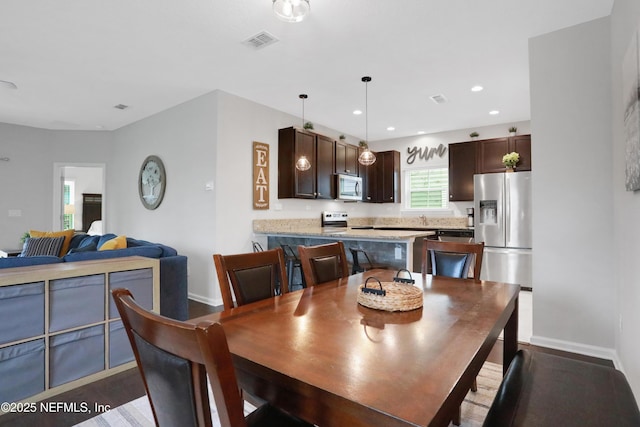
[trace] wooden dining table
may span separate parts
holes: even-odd
[[[519,286],[495,282],[456,279],[413,273],[414,285],[423,290],[423,307],[406,312],[389,312],[364,307],[357,302],[358,288],[369,277],[376,277],[382,282],[391,282],[396,272],[389,270],[372,270],[324,284],[190,320],[196,324],[204,320],[221,322],[226,333],[240,387],[247,392],[321,427],[384,426],[447,426],[463,400],[500,334],[504,329],[504,370],[517,351],[518,301]]]

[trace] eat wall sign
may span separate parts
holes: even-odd
[[[269,145],[264,143],[253,141],[253,206],[254,210],[264,210],[269,209],[269,185],[268,181],[269,177]]]

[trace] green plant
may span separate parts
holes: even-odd
[[[363,148],[368,148],[368,144],[363,140],[362,140],[360,141],[359,142],[359,146]]]
[[[509,129],[509,133],[510,132],[514,133],[517,132],[517,127],[510,127]]]
[[[344,140],[346,139],[345,135],[341,134],[339,137],[340,140]]]
[[[502,159],[502,162],[505,167],[512,168],[516,166],[520,159],[519,154],[516,152],[510,152],[512,153],[505,154]]]
[[[28,232],[24,232],[20,239],[20,241],[23,245],[25,243],[26,239],[30,238],[30,233]]]
[[[306,129],[313,130],[314,128],[313,123],[311,122],[308,122],[304,123],[304,129]]]
[[[474,137],[478,137],[479,135],[479,133],[474,131],[475,132],[472,132],[468,135],[473,138]]]

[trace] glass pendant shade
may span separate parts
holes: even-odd
[[[372,79],[368,76],[361,77],[361,81],[365,83],[365,131],[366,137],[365,141],[361,141],[360,144],[364,149],[358,158],[358,162],[364,166],[368,166],[374,164],[376,160],[376,157],[374,153],[370,151],[367,144],[368,140],[368,84]]]
[[[311,165],[309,161],[306,157],[306,156],[303,155],[296,161],[295,168],[301,171],[305,171],[311,168]]]
[[[364,166],[368,166],[374,164],[376,160],[376,155],[372,152],[367,148],[366,147],[359,156],[358,158],[358,162]]]
[[[309,0],[273,0],[273,11],[280,20],[287,22],[301,22],[309,14],[310,10]]]

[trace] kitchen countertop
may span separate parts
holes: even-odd
[[[263,230],[255,233],[257,234],[274,235],[301,236],[336,237],[350,239],[392,240],[413,240],[418,237],[422,237],[436,234],[434,229],[422,229],[418,230],[399,227],[382,227],[385,229],[376,228],[366,229],[346,227],[297,227],[294,229],[281,229]]]

